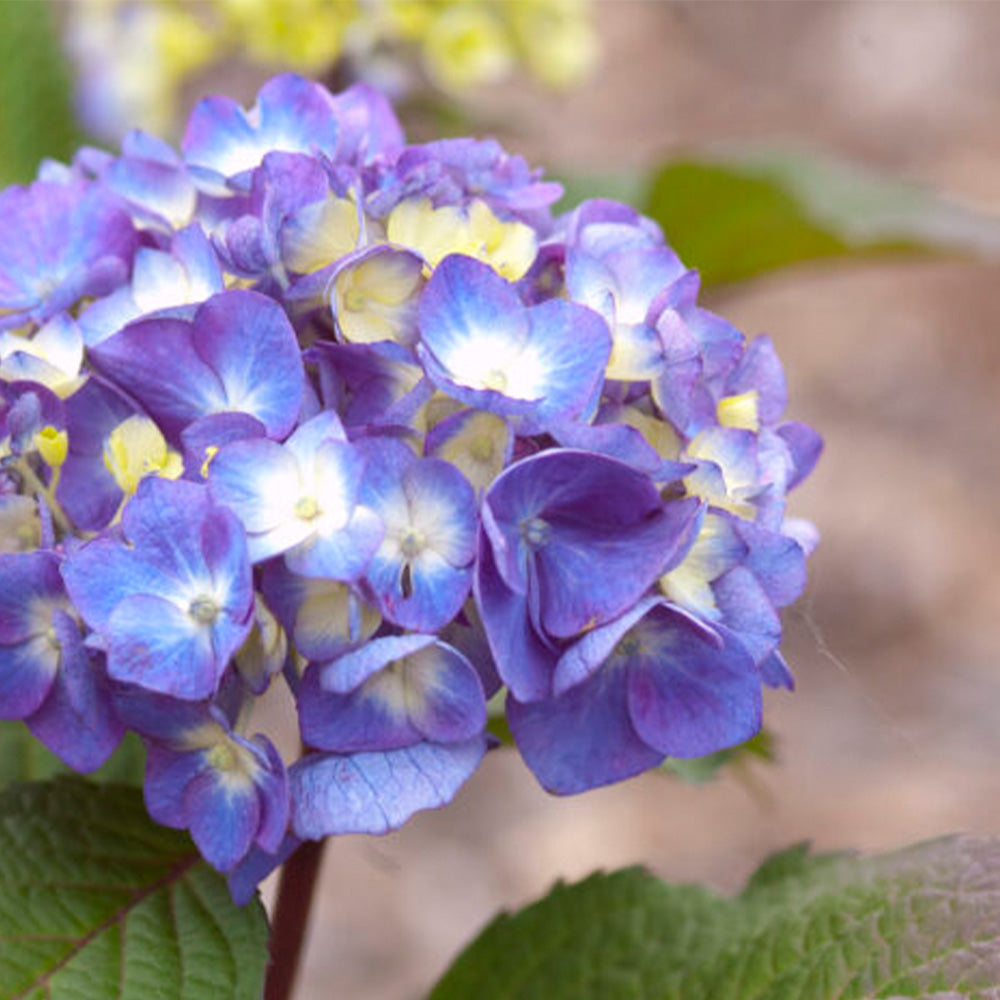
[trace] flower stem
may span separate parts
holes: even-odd
[[[273,919],[270,950],[271,960],[267,975],[264,1000],[291,1000],[297,974],[322,857],[325,840],[303,842],[282,868]]]

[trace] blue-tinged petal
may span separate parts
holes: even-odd
[[[655,597],[646,597],[641,600],[629,611],[607,624],[590,630],[565,650],[559,658],[554,671],[552,688],[555,695],[560,696],[591,677],[611,656],[619,642],[633,626],[648,614],[651,609],[662,604],[663,600]]]
[[[343,756],[328,754],[309,755],[292,767],[290,773],[293,808],[293,829],[298,836],[309,839],[344,833],[384,834],[401,826],[417,811],[446,805],[479,765],[486,748],[485,738],[477,738],[463,743],[443,745],[428,743],[382,753],[365,753]]]
[[[401,672],[390,668],[375,673],[354,690],[341,695],[323,688],[322,679],[325,673],[314,665],[307,669],[299,688],[297,700],[302,738],[309,745],[318,749],[346,753],[395,749],[419,743],[422,737],[408,717],[406,685]]]
[[[328,440],[343,442],[347,439],[341,420],[335,411],[331,409],[323,411],[311,419],[297,427],[290,437],[284,442],[284,446],[289,449],[301,466],[314,462],[321,444]]]
[[[184,427],[203,416],[231,409],[222,383],[196,350],[192,342],[191,324],[175,319],[150,319],[137,321],[91,349],[88,355],[99,370],[113,382],[139,400],[171,442],[177,443]]]
[[[185,466],[189,477],[206,479],[211,465],[218,451],[226,445],[237,441],[258,439],[266,437],[266,430],[260,421],[248,414],[235,412],[226,412],[203,417],[186,427],[181,434],[181,443],[185,459]]]
[[[100,631],[106,631],[112,610],[122,601],[135,594],[157,594],[167,598],[176,592],[176,581],[159,567],[150,563],[113,537],[99,537],[70,552],[60,569],[72,603],[89,626]]]
[[[472,565],[458,570],[435,551],[429,548],[420,553],[410,564],[410,583],[413,595],[406,597],[402,579],[397,591],[391,595],[384,595],[384,613],[404,627],[434,632],[452,619],[460,610],[470,592],[473,574]]]
[[[246,745],[257,757],[261,766],[253,778],[257,789],[261,812],[255,843],[266,851],[274,852],[280,849],[288,829],[290,814],[290,799],[287,774],[283,761],[274,747],[266,737],[259,735]]]
[[[389,100],[377,89],[365,83],[357,83],[333,96],[331,102],[335,108],[339,126],[337,138],[337,160],[364,164],[381,155],[391,158],[403,149],[405,142],[405,135]]]
[[[423,737],[434,742],[449,743],[470,739],[483,731],[486,724],[486,705],[482,684],[472,664],[456,650],[442,643],[436,643],[410,655],[403,664],[406,686],[407,708],[409,719]]]
[[[631,724],[627,708],[627,671],[606,668],[559,697],[524,704],[513,698],[507,699],[507,720],[524,761],[545,789],[556,794],[574,794],[631,777],[659,764],[664,756],[641,740]]]
[[[474,585],[475,597],[498,673],[516,698],[526,702],[546,698],[551,695],[552,676],[559,653],[549,644],[545,643],[533,628],[528,611],[527,597],[508,588],[497,570],[489,542],[482,538]]]
[[[271,151],[308,152],[316,147],[331,157],[335,152],[339,128],[334,104],[329,93],[320,85],[293,74],[282,74],[271,79],[260,90],[254,108],[248,113],[227,98],[209,97],[199,102],[189,118],[181,147],[187,161],[245,186],[250,172]]]
[[[274,300],[253,291],[236,290],[221,293],[211,298],[200,307],[194,318],[192,340],[195,351],[217,376],[224,389],[227,409],[249,413],[263,423],[270,437],[283,439],[295,425],[303,399],[304,373],[297,337],[283,309]]]
[[[714,582],[713,588],[718,606],[723,616],[722,621],[737,634],[756,662],[761,662],[777,647],[781,634],[781,622],[773,604],[753,573],[744,566],[737,566]]]
[[[53,626],[60,644],[60,668],[51,692],[39,710],[27,722],[32,733],[67,765],[80,773],[89,773],[102,765],[114,751],[123,736],[124,728],[114,710],[102,671],[92,660],[75,623],[65,613],[56,611],[53,616]]]
[[[109,643],[108,674],[116,680],[134,684],[153,692],[172,695],[185,700],[200,700],[213,696],[226,663],[219,664],[213,650],[211,629],[195,621],[193,617],[173,603],[147,594],[138,594],[126,598],[114,608],[108,620]]]
[[[758,668],[762,682],[770,688],[782,688],[790,691],[795,689],[795,678],[784,659],[776,649],[759,664]]]
[[[189,824],[185,802],[185,793],[190,783],[205,770],[205,762],[202,753],[179,753],[153,743],[147,743],[146,769],[143,793],[147,811],[156,822],[175,829],[184,829]]]
[[[767,530],[749,522],[741,522],[736,526],[740,536],[747,546],[749,553],[745,564],[754,574],[775,607],[783,607],[793,602],[801,595],[806,583],[805,553],[797,541],[781,533]]]
[[[631,721],[637,733],[648,745],[666,755],[682,758],[704,756],[750,739],[760,729],[762,705],[760,678],[752,659],[731,631],[720,629],[721,644],[681,613],[661,606],[650,613],[630,635],[636,647],[632,654],[622,653],[628,664],[628,704]]]
[[[158,228],[165,229],[186,224],[193,216],[197,200],[197,191],[189,176],[177,163],[157,160],[141,152],[116,158],[102,175],[102,180],[107,187],[128,202],[133,215],[140,221],[154,223]]]
[[[240,523],[230,510],[220,506],[207,510],[201,525],[201,549],[212,580],[212,593],[228,616],[237,621],[244,622],[252,612],[253,598],[253,581],[247,554],[246,538]]]
[[[402,486],[410,511],[410,525],[423,539],[423,545],[434,552],[454,568],[464,568],[470,564],[475,554],[477,525],[475,494],[467,480],[458,469],[439,459],[424,459],[406,468],[402,475]]]
[[[184,792],[184,806],[188,828],[197,847],[207,862],[220,871],[227,872],[247,855],[255,838],[260,820],[260,804],[255,786],[249,778],[237,781],[231,775],[205,771],[193,779]]]
[[[377,514],[367,508],[359,506],[354,509],[347,524],[333,531],[321,523],[314,535],[285,553],[285,563],[291,571],[306,576],[341,581],[356,580],[363,575],[384,537],[384,526]]]
[[[766,336],[759,336],[749,344],[743,357],[727,383],[726,395],[735,395],[753,391],[757,396],[757,409],[760,422],[766,426],[774,425],[780,418],[787,403],[787,387],[783,368],[770,338]]]
[[[793,466],[786,488],[791,490],[802,482],[810,473],[815,466],[823,449],[823,441],[820,435],[812,428],[805,424],[793,422],[781,425],[776,431],[784,441],[792,458]]]
[[[0,719],[23,719],[36,712],[50,693],[58,670],[60,654],[57,646],[46,635],[39,635],[20,642],[8,645],[0,645]]]
[[[189,733],[211,725],[215,722],[207,703],[182,701],[167,695],[153,693],[138,687],[119,685],[111,690],[116,713],[128,728],[134,730],[142,736],[171,746],[183,746]]]
[[[54,554],[46,552],[0,554],[0,644],[8,645],[21,642],[33,636],[42,634],[48,628],[50,609],[64,597],[59,572],[59,559]]]
[[[407,634],[382,637],[370,640],[358,649],[347,653],[323,667],[318,676],[317,683],[322,690],[338,694],[350,693],[374,675],[394,661],[409,656],[434,642],[433,635]]]
[[[615,618],[633,605],[661,574],[678,562],[693,540],[701,505],[691,498],[667,502],[660,513],[624,529],[609,525],[597,530],[592,524],[580,525],[553,519],[550,540],[536,553],[542,622],[549,635],[568,638],[594,623],[600,624]],[[600,579],[594,579],[594,569],[600,567]]]
[[[223,447],[209,465],[209,488],[213,499],[231,509],[241,521],[249,535],[252,558],[256,562],[282,551],[267,540],[268,534],[296,520],[294,509],[300,494],[300,476],[295,457],[283,446],[266,439],[235,441]],[[299,522],[300,539],[309,533],[309,527]]]
[[[419,323],[422,343],[445,371],[452,373],[457,380],[474,388],[491,388],[471,378],[472,369],[494,359],[498,361],[510,354],[516,354],[526,343],[530,328],[528,315],[514,287],[503,279],[488,265],[468,257],[453,254],[440,263],[421,297],[419,312]]]
[[[152,476],[141,481],[135,495],[123,510],[122,525],[125,536],[144,560],[182,584],[191,582],[204,583],[207,576],[202,545],[201,528],[212,507],[208,490],[202,485],[179,480],[174,481]]]
[[[258,847],[253,848],[243,860],[228,874],[228,886],[234,902],[239,906],[244,906],[257,896],[257,887],[268,875],[288,860],[301,843],[301,839],[292,834],[287,834],[273,853]]]

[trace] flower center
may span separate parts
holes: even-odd
[[[317,517],[319,513],[319,507],[314,497],[303,497],[297,501],[294,509],[294,513],[299,519],[308,521]]]
[[[191,601],[188,611],[189,616],[200,625],[212,625],[218,616],[220,609],[216,602],[210,597],[202,595]]]
[[[426,538],[424,533],[412,528],[408,528],[401,536],[399,541],[400,551],[407,560],[411,560],[417,557],[425,547],[426,543]]]
[[[491,369],[483,378],[483,387],[492,391],[502,392],[506,389],[508,381],[507,376],[501,369]]]
[[[345,294],[343,298],[343,304],[345,309],[351,312],[362,312],[366,309],[367,303],[367,297],[364,292],[356,288],[350,288]]]
[[[521,534],[528,546],[532,548],[540,548],[545,546],[551,538],[551,528],[548,522],[538,517],[533,517],[521,523]]]

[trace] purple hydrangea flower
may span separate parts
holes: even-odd
[[[287,74],[265,84],[250,111],[225,98],[207,98],[193,111],[181,150],[140,131],[126,136],[120,155],[84,148],[68,164],[44,163],[34,184],[0,192],[0,221],[19,236],[0,255],[0,718],[20,719],[73,769],[97,768],[128,729],[148,746],[146,805],[159,822],[188,831],[240,901],[304,839],[359,832],[381,834],[453,798],[488,750],[486,698],[505,698],[509,728],[527,764],[545,788],[562,795],[621,780],[673,757],[706,755],[750,738],[761,724],[761,686],[794,686],[781,652],[781,609],[800,595],[816,529],[788,515],[788,495],[813,469],[823,444],[811,427],[786,420],[787,386],[775,346],[766,335],[751,339],[699,304],[699,277],[679,260],[657,225],[627,206],[599,199],[554,217],[559,187],[494,142],[458,139],[409,146],[386,99],[364,85],[340,94]],[[256,699],[284,685],[306,750],[287,767],[268,739],[247,729]]]

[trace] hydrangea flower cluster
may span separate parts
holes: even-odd
[[[352,832],[382,833],[453,797],[489,749],[487,700],[505,697],[508,726],[528,766],[549,791],[568,794],[625,779],[672,757],[700,756],[748,740],[761,726],[761,685],[791,687],[777,611],[800,593],[813,529],[786,517],[786,495],[815,464],[821,441],[808,426],[782,421],[787,389],[769,339],[752,340],[697,304],[698,275],[684,267],[654,224],[622,204],[594,200],[559,218],[550,211],[561,190],[492,141],[452,140],[409,147],[385,98],[361,85],[337,95],[291,74],[268,82],[250,111],[217,96],[195,107],[179,153],[149,134],[130,133],[119,156],[83,148],[71,165],[44,163],[36,183],[0,192],[0,226],[13,235],[0,249],[0,718],[21,720],[68,765],[85,773],[103,764],[129,729],[147,745],[146,804],[159,823],[189,830],[207,861],[231,875],[238,899],[303,839]],[[294,697],[304,752],[285,762],[251,716],[258,698],[284,684]]]

